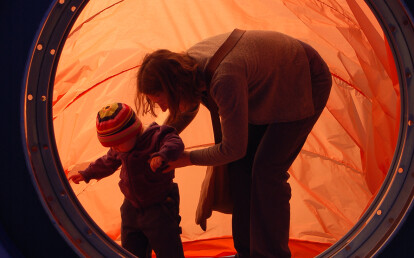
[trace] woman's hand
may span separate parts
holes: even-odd
[[[177,160],[173,161],[171,161],[168,163],[168,167],[167,167],[161,172],[166,173],[174,169],[191,165],[193,165],[190,160],[190,152],[186,151],[184,151]]]
[[[162,166],[164,161],[162,157],[160,156],[156,156],[152,158],[151,158],[149,162],[150,164],[151,170],[154,172],[160,167]]]
[[[79,174],[75,174],[69,177],[68,180],[72,180],[75,184],[79,184],[80,181],[85,181],[85,179],[82,174],[78,173]]]

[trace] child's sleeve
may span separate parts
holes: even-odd
[[[108,153],[90,164],[85,170],[78,172],[85,178],[85,182],[87,183],[92,179],[100,179],[108,176],[112,174],[121,166],[122,162],[117,156],[118,156],[116,152],[111,149],[107,152]]]
[[[184,144],[181,138],[175,129],[169,126],[165,126],[161,126],[160,141],[160,147],[159,151],[152,154],[151,157],[157,156],[161,156],[166,164],[170,161],[176,160],[184,150]]]

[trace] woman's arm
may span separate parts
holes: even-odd
[[[164,173],[169,172],[174,169],[188,166],[193,165],[190,160],[190,155],[188,151],[183,151],[185,152],[182,152],[178,159],[174,161],[170,161],[168,164],[168,167],[166,168],[162,171]]]
[[[210,147],[191,151],[190,156],[190,162],[196,165],[212,166],[225,164],[241,158],[245,155],[247,149],[248,135],[248,96],[247,81],[243,76],[231,75],[222,76],[213,83],[211,89],[211,96],[217,105],[221,123],[222,139],[221,143],[215,145]]]
[[[179,134],[186,128],[195,117],[197,114],[199,110],[199,106],[201,105],[197,105],[191,109],[187,110],[187,111],[182,113],[173,121],[169,122],[170,118],[170,116],[168,116],[166,120],[164,122],[165,125],[168,125],[175,128]]]

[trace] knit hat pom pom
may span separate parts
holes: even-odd
[[[119,144],[124,142],[129,139],[136,136],[140,132],[142,128],[142,124],[131,107],[126,104],[122,103],[113,103],[103,107],[97,114],[96,123],[97,132],[98,138],[102,145],[106,147],[111,147]]]

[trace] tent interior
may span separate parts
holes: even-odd
[[[67,174],[75,173],[108,151],[101,146],[96,136],[95,121],[97,111],[105,104],[113,102],[124,102],[134,107],[136,74],[144,55],[154,50],[164,48],[174,51],[184,51],[202,39],[238,28],[250,30],[275,30],[295,37],[313,46],[328,63],[333,79],[333,87],[325,110],[309,136],[301,152],[289,170],[292,190],[291,208],[290,245],[293,257],[312,257],[322,252],[343,237],[356,223],[371,203],[382,184],[393,158],[398,136],[400,116],[400,102],[399,85],[393,57],[381,27],[372,12],[363,0],[266,0],[258,1],[236,0],[229,1],[177,0],[172,1],[120,0],[89,1],[79,15],[65,41],[54,78],[53,99],[53,122],[55,138],[62,166]],[[207,222],[207,230],[203,231],[195,222],[195,215],[206,167],[192,166],[176,170],[176,180],[180,189],[181,202],[180,207],[183,245],[186,257],[218,257],[235,254],[231,236],[231,215],[214,212]],[[70,182],[74,193],[88,214],[111,239],[120,244],[120,206],[124,198],[118,187],[119,171],[109,177],[77,185]],[[206,109],[202,106],[195,120],[181,134],[187,150],[212,145],[214,141],[210,117]],[[140,116],[145,126],[154,121],[162,124],[167,114],[159,110],[157,117]]]

